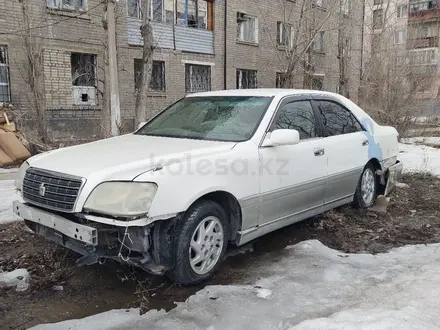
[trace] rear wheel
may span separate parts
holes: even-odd
[[[377,181],[376,177],[375,170],[372,164],[368,164],[365,168],[359,180],[357,188],[355,193],[354,200],[354,205],[359,208],[367,208],[371,207],[374,203],[376,198],[377,190]]]
[[[217,269],[223,259],[228,243],[228,226],[227,215],[220,205],[212,201],[203,200],[198,202],[189,209],[184,217],[175,231],[175,268],[167,272],[167,276],[179,283],[186,285],[193,285],[204,281],[211,277]]]

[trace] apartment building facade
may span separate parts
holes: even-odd
[[[342,78],[347,89],[346,94],[356,101],[359,87],[362,58],[362,29],[363,1],[323,0],[306,1],[309,20],[300,23],[302,1],[232,0],[150,0],[154,47],[151,80],[149,84],[147,118],[189,93],[212,90],[243,88],[271,88],[283,86],[283,75],[293,59],[299,58],[295,71],[294,88],[308,87],[339,92]],[[20,1],[0,0],[0,103],[10,103],[16,108],[24,126],[31,126],[34,116],[32,94],[25,80],[29,53],[26,43],[26,31],[32,31],[31,45],[43,48],[44,91],[47,119],[52,137],[57,138],[100,136],[101,126],[107,35],[103,21],[106,5],[100,0],[42,0],[30,1],[29,20],[25,22]],[[133,130],[135,98],[143,42],[140,30],[142,19],[142,0],[120,0],[117,4],[116,22],[117,30],[117,49],[121,115],[126,131]],[[303,45],[308,39],[295,37],[298,25],[310,26],[311,44]],[[306,46],[307,52],[297,50]]]

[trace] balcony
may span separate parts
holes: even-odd
[[[153,31],[153,37],[157,48],[173,49],[182,51],[206,54],[214,54],[214,40],[213,31],[168,24],[165,23],[151,22]],[[141,29],[141,20],[133,18],[128,18],[128,44],[142,47],[143,43],[140,27]]]
[[[432,8],[430,9],[410,12],[408,19],[410,25],[411,23],[412,22],[431,22],[440,20],[440,8]]]
[[[409,49],[429,48],[435,47],[439,47],[439,37],[428,37],[424,38],[420,38],[409,40],[408,41],[407,45]]]

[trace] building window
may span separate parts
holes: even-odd
[[[281,72],[277,72],[276,75],[276,88],[285,88],[287,77],[286,78],[286,73]]]
[[[313,50],[317,52],[324,52],[324,31],[320,31],[316,36],[314,41],[313,44]]]
[[[399,18],[406,17],[408,14],[408,5],[399,5],[397,8],[397,17]]]
[[[410,12],[416,12],[433,9],[436,8],[437,5],[436,0],[410,0]]]
[[[305,87],[314,90],[323,90],[324,79],[324,75],[306,74],[305,77]]]
[[[319,7],[325,8],[326,6],[326,0],[315,0],[315,5]]]
[[[9,73],[8,56],[7,47],[5,46],[0,45],[0,102],[10,102],[10,94]]]
[[[277,45],[292,48],[293,46],[293,27],[292,25],[280,22],[277,22]]]
[[[383,0],[374,0],[374,5],[382,5],[383,4]]]
[[[156,22],[161,22],[169,24],[175,24],[188,27],[209,30],[213,30],[213,3],[206,0],[151,0],[151,19]],[[137,19],[142,19],[142,10],[143,0],[127,0],[127,6],[128,16]]]
[[[237,39],[240,41],[250,42],[254,43],[258,43],[258,19],[255,17],[247,15],[243,13],[237,13]]]
[[[395,43],[398,44],[404,44],[405,42],[405,31],[403,30],[397,30],[395,33]]]
[[[253,70],[237,69],[236,82],[237,89],[253,89],[258,88],[257,79],[257,71]]]
[[[379,29],[383,27],[383,11],[382,9],[378,9],[373,11],[373,29]]]
[[[73,104],[78,105],[96,105],[96,54],[75,53],[71,53],[71,68],[73,91]]]
[[[211,66],[190,64],[185,64],[185,90],[189,93],[211,91]]]
[[[341,3],[341,12],[345,15],[349,15],[350,11],[350,0],[342,0]]]
[[[65,10],[82,11],[86,11],[87,9],[87,1],[85,0],[46,0],[47,7],[56,9]]]
[[[155,91],[166,91],[165,76],[165,61],[153,61],[151,69],[151,76],[149,85],[149,89]],[[135,89],[138,89],[140,86],[140,79],[142,71],[142,59],[134,59],[134,67]]]

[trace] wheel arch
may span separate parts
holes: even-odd
[[[237,232],[240,230],[242,222],[242,212],[240,204],[235,196],[229,192],[222,190],[217,190],[215,191],[209,192],[197,198],[189,207],[189,208],[195,203],[201,200],[210,200],[215,202],[219,204],[224,210],[228,214],[229,233],[229,237],[231,242],[236,242],[237,236]]]

